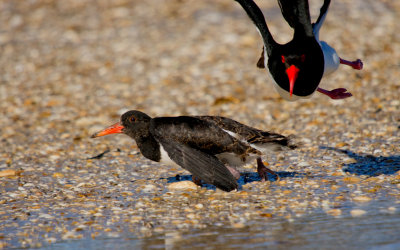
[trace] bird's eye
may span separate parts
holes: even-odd
[[[305,55],[303,53],[301,56],[301,62],[304,62],[305,60]]]
[[[130,122],[134,123],[136,120],[137,119],[133,116],[132,116],[129,118]]]
[[[281,59],[282,63],[285,63],[285,57],[282,55],[281,54]]]

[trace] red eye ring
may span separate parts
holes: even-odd
[[[137,120],[136,119],[135,116],[132,116],[128,119],[133,123]]]
[[[281,54],[281,59],[282,63],[285,63],[285,57],[282,55]]]

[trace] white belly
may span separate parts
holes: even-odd
[[[250,155],[245,158],[246,159],[242,159],[238,156],[233,153],[224,152],[226,153],[217,154],[216,157],[223,163],[229,165],[227,166],[235,167],[239,167],[250,163],[254,161],[257,157],[257,155]]]
[[[324,58],[324,72],[323,76],[329,75],[338,69],[340,62],[339,56],[338,56],[336,51],[335,50],[335,49],[330,46],[325,42],[324,41],[320,41],[319,43],[323,52]]]

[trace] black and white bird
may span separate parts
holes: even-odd
[[[217,116],[195,116],[161,117],[152,118],[143,112],[132,110],[123,114],[120,121],[91,136],[93,138],[110,134],[123,133],[129,136],[135,140],[142,155],[150,160],[170,165],[178,165],[191,173],[195,183],[200,185],[203,181],[225,191],[230,191],[238,188],[237,180],[241,175],[236,168],[246,164],[253,160],[257,160],[257,171],[263,181],[268,179],[267,173],[278,175],[264,165],[261,158],[262,155],[284,149],[293,149],[297,147],[289,138],[281,135],[260,130],[250,127],[228,118]]]
[[[326,95],[333,99],[344,99],[353,95],[344,88],[340,88],[329,91],[319,87],[320,82],[322,77],[336,71],[340,64],[348,65],[358,70],[362,70],[363,64],[361,60],[349,61],[340,58],[334,49],[325,42],[319,40],[319,32],[326,17],[331,0],[325,0],[316,23],[312,24],[310,17],[308,0],[278,0],[283,17],[294,30],[293,40],[285,44],[278,44],[273,38],[268,28],[262,12],[253,0],[235,0],[241,5],[255,25],[263,40],[264,45],[261,57],[257,64],[258,68],[263,68],[267,65],[270,73],[275,81],[274,85],[278,92],[285,100],[294,101],[303,98],[309,98],[316,91]]]

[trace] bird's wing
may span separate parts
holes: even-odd
[[[243,158],[252,153],[261,153],[225,132],[219,127],[213,123],[193,117],[187,116],[181,116],[179,117],[163,117],[153,118],[150,124],[150,131],[157,141],[159,141],[170,158],[176,163],[193,174],[197,178],[214,185],[221,189],[229,191],[238,187],[235,179],[231,173],[222,162],[217,159],[215,155],[226,152],[233,153]]]
[[[320,29],[322,26],[327,14],[329,6],[331,1],[329,0],[324,0],[324,3],[320,10],[320,14],[316,22],[312,24],[313,30],[313,32],[317,40],[319,41],[319,33]]]
[[[272,35],[269,30],[264,17],[263,13],[253,0],[234,0],[239,3],[246,12],[249,17],[255,25],[261,36],[263,40],[265,48],[266,48],[267,55],[270,56],[273,48],[278,45],[274,39],[273,39]]]
[[[189,171],[195,177],[202,180],[206,183],[214,185],[218,188],[225,191],[231,191],[238,188],[238,185],[234,177],[221,161],[218,160],[215,156],[208,154],[175,141],[163,138],[157,137],[157,139],[161,144],[168,155],[173,161],[183,168]]]
[[[209,154],[214,155],[226,152],[233,153],[240,155],[246,155],[249,153],[254,153],[251,148],[241,142],[241,141],[227,133],[220,127],[213,122],[201,119],[199,117],[185,116],[180,116],[178,117],[160,117],[152,119],[150,126],[150,130],[153,135],[160,138],[164,138],[170,140],[183,144]]]
[[[282,135],[276,133],[265,131],[260,130],[246,125],[238,122],[229,118],[218,116],[199,116],[200,119],[206,120],[210,122],[214,122],[218,126],[229,133],[234,137],[249,144],[256,144],[261,143],[268,144],[285,147],[292,149],[296,148],[296,146],[290,137],[286,137]]]
[[[281,11],[284,18],[293,29],[295,29],[295,33],[300,32],[304,33],[307,37],[312,37],[314,36],[312,28],[309,10],[308,0],[278,0]]]

